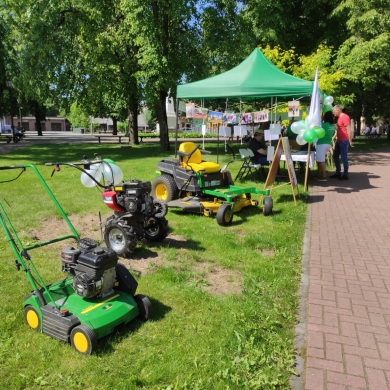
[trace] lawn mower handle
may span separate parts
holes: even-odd
[[[12,166],[0,166],[0,170],[4,170],[17,169],[24,169],[24,170],[26,169],[25,165],[14,165]]]
[[[77,169],[84,173],[100,187],[105,189],[108,185],[103,185],[99,182],[91,175],[87,172],[91,165],[96,164],[102,164],[106,163],[105,161],[100,158],[95,153],[95,159],[91,160],[88,160],[86,156],[83,156],[83,160],[78,162],[51,162],[45,163],[45,166],[54,166],[51,176],[53,176],[55,172],[60,170],[60,165],[66,165]]]

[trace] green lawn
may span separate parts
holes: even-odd
[[[14,257],[4,235],[0,234],[1,263],[0,304],[3,319],[0,323],[0,383],[8,389],[194,389],[289,389],[289,379],[294,367],[294,349],[293,344],[301,266],[302,241],[306,217],[307,195],[301,193],[295,207],[290,186],[283,186],[273,192],[274,207],[272,216],[264,217],[260,207],[244,209],[234,216],[233,224],[228,227],[220,227],[213,218],[184,214],[178,210],[170,210],[167,216],[171,235],[167,240],[149,247],[145,244],[136,250],[136,261],[126,263],[138,267],[146,264],[144,273],[134,273],[139,283],[138,292],[150,297],[153,307],[152,319],[145,323],[136,321],[101,340],[96,354],[88,357],[77,354],[70,346],[33,331],[24,324],[22,302],[31,290],[26,276],[14,267]],[[79,160],[84,154],[90,157],[94,154],[115,160],[124,172],[125,179],[153,180],[157,163],[163,157],[174,154],[160,152],[159,145],[144,144],[132,147],[125,145],[31,145],[1,157],[1,165],[35,163],[67,214],[81,218],[102,213],[105,218],[110,214],[96,188],[88,189],[80,185],[80,171],[66,167],[51,177],[52,168],[43,166],[45,162]],[[42,240],[56,237],[57,232],[51,228],[58,215],[50,205],[50,201],[32,174],[26,172],[18,180],[1,184],[0,199],[23,241],[31,243],[35,236]],[[35,264],[47,284],[62,278],[59,252],[63,244],[31,250]],[[219,164],[225,164],[231,160],[221,143],[219,147]],[[205,144],[214,153],[205,157],[211,161],[216,161],[217,144]],[[99,226],[92,226],[89,231],[80,231],[81,236],[86,237],[99,232]],[[229,165],[234,178],[242,162],[238,160]],[[11,171],[1,171],[0,180],[12,179]],[[239,185],[253,185],[250,179]]]

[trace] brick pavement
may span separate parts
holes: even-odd
[[[301,351],[306,356],[303,386],[304,390],[347,390],[356,389],[385,390],[390,389],[390,174],[390,148],[384,148],[377,151],[362,153],[351,153],[350,180],[342,182],[335,179],[328,179],[328,183],[312,183],[309,210],[310,249],[309,258],[309,279],[306,311],[307,316],[306,350]]]

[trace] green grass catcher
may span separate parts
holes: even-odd
[[[98,339],[114,331],[115,327],[121,324],[126,324],[136,318],[144,321],[148,319],[151,307],[149,299],[142,295],[135,295],[138,284],[126,267],[118,262],[117,254],[97,245],[95,241],[90,239],[81,239],[65,213],[35,166],[30,164],[10,166],[0,166],[0,170],[15,170],[20,171],[19,176],[28,168],[32,169],[41,183],[70,229],[71,234],[25,246],[21,242],[1,202],[0,203],[0,224],[11,247],[16,257],[15,263],[18,270],[22,269],[26,275],[33,289],[23,303],[25,321],[31,328],[61,341],[69,343],[80,353],[88,355],[93,353],[97,346]],[[71,239],[76,240],[77,246],[65,246],[61,251],[62,271],[69,275],[64,279],[46,286],[34,265],[29,252],[36,248]]]

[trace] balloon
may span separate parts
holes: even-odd
[[[123,180],[123,173],[119,166],[115,164],[108,163],[104,163],[102,171],[103,177],[105,184],[110,185],[116,185],[120,184]]]
[[[321,127],[319,127],[317,126],[312,129],[315,131],[316,135],[317,138],[321,138],[325,136],[325,130]]]
[[[90,170],[86,170],[86,172],[92,176],[98,182],[100,181],[102,177],[102,173],[100,164],[94,164],[90,166]],[[98,184],[92,179],[84,172],[82,172],[80,180],[83,185],[88,188],[92,188]]]
[[[103,161],[111,164],[116,164],[115,161],[114,161],[111,159],[106,158],[104,159],[103,160]]]
[[[326,105],[332,105],[334,100],[335,99],[331,96],[327,96],[326,98],[325,96],[324,103]]]
[[[311,128],[312,129],[306,129],[303,135],[304,140],[309,143],[313,142],[317,137],[315,130]]]
[[[324,105],[323,108],[323,113],[325,113],[329,111],[332,111],[333,107],[330,105]]]
[[[308,129],[315,127],[317,123],[316,122],[317,120],[315,116],[313,115],[308,115],[305,120],[306,128],[310,128]]]
[[[305,121],[301,120],[299,121],[293,122],[291,125],[291,131],[295,133],[295,134],[299,134],[300,132],[306,128]]]
[[[303,138],[303,133],[300,134],[299,133],[296,139],[296,142],[300,145],[304,145],[308,142]]]

